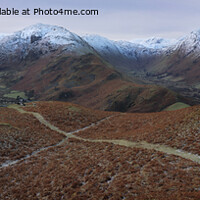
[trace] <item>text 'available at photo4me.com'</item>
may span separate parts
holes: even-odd
[[[0,16],[20,16],[18,15],[28,16],[32,15],[37,16],[95,16],[99,15],[99,10],[97,9],[62,9],[64,8],[57,9],[47,8],[49,9],[36,8],[32,9],[28,8],[19,10],[20,9],[12,8],[0,8]]]

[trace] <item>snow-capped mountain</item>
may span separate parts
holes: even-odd
[[[85,50],[90,47],[87,44],[82,38],[75,34],[62,27],[42,24],[37,24],[32,26],[31,26],[24,29],[23,30],[16,33],[14,33],[20,37],[18,38],[24,39],[28,44],[33,43],[36,41],[40,42],[41,39],[42,43],[42,44],[47,43],[48,43],[55,46],[68,46],[68,50],[71,51],[78,51],[82,52],[83,48]]]
[[[82,38],[75,34],[62,27],[41,24],[37,24],[26,28],[22,30],[9,35],[0,35],[0,56],[1,60],[5,60],[7,55],[12,54],[12,57],[16,55],[18,58],[23,59],[31,52],[35,54],[40,54],[40,56],[59,49],[61,46],[63,51],[70,53],[74,53],[80,55],[88,53],[93,52],[93,50]]]
[[[94,53],[93,50],[94,49],[101,55],[119,55],[124,56],[131,59],[138,59],[138,57],[153,56],[168,52],[173,49],[179,48],[185,46],[186,52],[196,48],[200,47],[200,31],[193,32],[189,35],[178,40],[172,39],[155,38],[155,37],[148,39],[137,39],[130,41],[114,41],[98,35],[86,35],[81,37],[73,33],[62,27],[49,25],[40,24],[36,24],[28,27],[20,31],[8,35],[4,34],[0,34],[0,53],[4,52],[7,53],[12,52],[17,50],[19,51],[23,49],[23,53],[28,53],[25,51],[32,49],[39,48],[43,54],[53,49],[54,50],[62,46],[66,51],[71,52],[75,52],[81,54],[85,54],[90,52]]]
[[[132,58],[137,59],[138,56],[151,54],[156,53],[158,53],[158,50],[156,49],[151,48],[146,45],[146,46],[140,42],[121,41],[116,41],[110,40],[104,37],[97,35],[86,35],[82,37],[84,38],[83,39],[98,52],[102,55],[109,54],[120,54],[129,58]]]
[[[184,54],[188,56],[189,55],[193,55],[191,56],[196,57],[200,56],[200,30],[196,30],[198,31],[193,31],[189,34],[188,35],[183,37],[177,42],[176,47],[175,49],[179,50]]]
[[[163,56],[168,56],[172,54],[176,48],[177,44],[178,44],[179,40],[168,39],[158,38],[143,39],[138,39],[130,41],[114,41],[98,35],[86,35],[81,37],[91,46],[108,62],[113,65],[119,70],[123,72],[124,70],[128,69],[128,71],[133,70],[137,70],[142,71],[146,68],[149,68],[149,65],[153,65],[157,59]]]
[[[122,72],[125,71],[151,71],[151,69],[160,73],[165,69],[172,65],[170,59],[174,60],[173,54],[179,52],[178,57],[183,57],[184,58],[191,54],[197,58],[200,54],[200,31],[196,31],[178,40],[166,39],[160,38],[140,39],[129,41],[114,41],[98,35],[86,35],[81,37],[62,27],[42,24],[35,24],[37,25],[30,26],[22,30],[9,35],[0,34],[0,59],[3,67],[11,65],[9,62],[19,63],[27,58],[31,60],[37,59],[42,56],[58,51],[62,54],[84,55],[89,53],[96,54]],[[166,64],[168,60],[170,60],[168,65]],[[162,65],[159,64],[163,61]],[[179,62],[176,58],[176,62]]]
[[[199,88],[200,76],[199,63],[200,65],[200,30],[192,32],[186,36],[182,37],[179,39],[172,39],[156,38],[154,37],[149,39],[126,41],[115,41],[109,40],[103,37],[95,35],[91,35],[83,37],[88,43],[91,46],[108,62],[121,72],[124,72],[129,75],[138,76],[143,79],[152,81],[160,84],[173,86],[175,81],[177,85],[177,80],[181,81],[180,82],[180,89],[183,84],[187,83],[188,85],[193,84],[194,89],[190,88],[191,93],[193,94],[195,90]]]
[[[63,45],[68,44],[73,40],[79,40],[80,38],[66,29],[62,27],[47,25],[40,24],[36,24],[36,25],[31,26],[24,29],[23,30],[16,33],[18,35],[23,39],[24,39],[32,43],[35,40],[31,37],[33,36],[39,39],[47,40],[49,42],[53,44]]]
[[[166,39],[162,38],[152,37],[153,38],[145,39],[136,39],[131,41],[131,42],[136,44],[140,44],[146,47],[147,48],[158,49],[156,50],[161,49],[165,49],[170,47],[171,46],[175,45],[178,41],[179,40],[173,39]]]
[[[86,35],[82,37],[82,38],[100,54],[103,59],[104,59],[111,64],[115,66],[118,70],[122,71],[127,69],[127,67],[130,71],[131,67],[133,71],[135,69],[139,70],[143,70],[143,66],[150,61],[148,60],[153,58],[163,53],[163,49],[159,48],[151,48],[146,45],[139,43],[127,41],[114,41],[98,35]]]
[[[132,65],[137,65],[136,61],[137,59],[137,52],[139,52],[141,51],[140,46],[142,45],[135,45],[129,42],[122,42],[110,40],[104,37],[97,35],[86,35],[82,37],[89,45],[93,47],[98,54],[105,60],[112,65],[118,68],[119,69],[123,64],[124,68],[125,68],[129,67],[130,63]]]
[[[0,81],[0,85],[6,85],[8,88],[16,90],[29,91],[35,90],[37,94],[42,96],[45,90],[45,98],[51,99],[53,94],[58,97],[73,97],[74,93],[69,89],[81,86],[85,84],[96,83],[90,88],[84,88],[87,92],[91,89],[96,92],[96,85],[107,84],[108,82],[117,78],[119,82],[124,77],[139,84],[156,84],[165,86],[174,87],[182,92],[186,88],[185,96],[199,95],[196,93],[199,87],[200,79],[200,72],[199,68],[200,62],[200,31],[193,32],[189,35],[177,40],[168,40],[160,38],[152,38],[145,40],[123,41],[115,41],[96,35],[86,35],[81,37],[62,27],[41,24],[37,24],[8,35],[0,35],[0,68],[1,72]],[[96,84],[98,74],[101,77],[98,84]],[[80,89],[80,93],[84,92]]]
[[[90,46],[91,46],[96,50],[99,52],[109,53],[113,52],[111,53],[119,53],[119,51],[114,41],[108,39],[104,37],[97,35],[90,35],[88,34],[82,37]]]
[[[126,66],[135,68],[145,65],[141,60],[148,60],[152,58],[162,55],[168,55],[172,53],[175,49],[181,46],[187,46],[186,50],[199,47],[199,32],[193,32],[188,36],[179,40],[172,40],[160,38],[152,38],[143,40],[137,39],[130,41],[114,41],[98,35],[86,35],[82,37],[79,36],[62,27],[49,25],[40,24],[36,24],[28,27],[22,30],[9,35],[4,34],[0,35],[0,56],[1,60],[6,60],[6,56],[9,54],[16,54],[20,59],[24,59],[30,52],[35,54],[45,55],[50,52],[57,50],[61,47],[64,52],[73,53],[81,55],[89,53],[95,54],[97,52],[104,59],[114,65],[120,65],[120,67]],[[140,66],[138,65],[138,61],[140,61]]]
[[[1,40],[7,36],[9,36],[9,34],[0,33],[0,40]]]

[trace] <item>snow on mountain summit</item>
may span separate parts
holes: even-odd
[[[118,48],[116,47],[115,42],[104,37],[94,34],[87,34],[82,37],[86,42],[96,50],[99,52],[103,52],[101,51],[108,52],[118,52]]]
[[[102,55],[108,54],[111,53],[117,55],[117,54],[120,55],[130,58],[136,59],[137,56],[142,54],[147,55],[151,54],[158,53],[157,49],[151,48],[149,47],[150,45],[144,44],[140,41],[135,42],[123,41],[118,41],[110,40],[104,37],[97,35],[88,35],[90,34],[83,36],[83,39],[98,52]],[[152,47],[153,45],[153,44],[151,45]]]
[[[32,37],[30,36],[40,37],[47,40],[52,43],[56,44],[61,45],[69,44],[70,41],[80,39],[80,38],[66,29],[62,27],[49,25],[43,24],[38,24],[27,27],[21,31],[15,33],[20,34],[21,38],[25,39],[29,39]]]
[[[140,44],[148,48],[159,49],[167,48],[177,43],[179,41],[175,39],[167,39],[156,37],[151,37],[153,38],[145,39],[136,39],[131,41],[131,42],[136,44]]]
[[[196,46],[194,45],[200,44],[200,30],[195,30],[197,31],[192,31],[190,34],[183,38],[181,42],[184,42],[188,44],[186,45],[192,46]]]
[[[166,39],[154,37],[147,39],[135,39],[131,41],[114,41],[98,35],[86,35],[81,37],[62,27],[53,25],[48,25],[39,23],[25,28],[22,30],[8,35],[0,34],[0,53],[4,55],[5,59],[7,53],[15,53],[16,50],[21,51],[21,54],[25,55],[31,50],[41,50],[43,55],[52,50],[57,50],[61,45],[63,50],[72,53],[79,54],[94,53],[98,53],[105,57],[109,57],[113,55],[113,59],[124,57],[123,59],[127,58],[134,59],[138,59],[138,57],[157,55],[163,54],[165,52],[170,53],[179,47],[183,47],[185,52],[188,52],[194,49],[199,51],[200,47],[200,30],[191,32],[189,35],[182,38],[178,40],[174,39]]]
[[[189,37],[192,39],[197,41],[198,39],[200,42],[200,28],[199,30],[193,31],[189,34]]]
[[[62,46],[63,50],[69,52],[69,53],[82,54],[88,53],[92,51],[92,49],[82,38],[75,34],[62,27],[58,26],[49,25],[41,24],[37,24],[25,28],[22,30],[9,35],[0,37],[0,48],[1,52],[5,54],[8,53],[14,53],[17,49],[22,52],[23,55],[27,55],[30,50],[39,50],[44,54],[48,53],[51,50],[56,50],[61,46]]]
[[[177,44],[176,48],[178,48],[185,52],[185,54],[190,54],[191,52],[195,53],[193,54],[199,56],[200,52],[200,30],[195,30],[197,31],[193,31],[189,34],[184,37],[180,38]]]
[[[57,32],[60,36],[60,31],[61,33],[63,32],[65,33],[70,32],[68,30],[62,27],[50,25],[38,23],[39,24],[32,25],[25,28],[21,31],[19,32],[22,32],[22,36],[24,36],[24,38],[28,37],[33,34],[39,34],[44,36],[45,35],[50,32],[50,33],[55,32],[55,33]]]

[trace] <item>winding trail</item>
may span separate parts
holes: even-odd
[[[40,121],[40,123],[46,126],[52,130],[64,135],[68,138],[71,135],[75,133],[79,133],[78,132],[86,130],[99,124],[103,121],[107,120],[113,116],[111,116],[107,117],[100,120],[85,127],[78,129],[74,131],[66,132],[61,130],[57,127],[51,124],[51,123],[44,119],[44,118],[41,114],[34,112],[26,111],[21,108],[17,105],[11,105],[8,107],[14,109],[23,114],[25,113],[26,114],[31,114]]]
[[[14,109],[23,114],[31,114],[40,121],[40,123],[46,126],[50,129],[64,135],[66,137],[58,143],[57,144],[45,147],[42,148],[35,151],[30,154],[29,154],[24,157],[13,161],[9,160],[5,162],[0,165],[0,169],[10,166],[14,165],[22,161],[24,161],[30,158],[31,157],[36,155],[43,151],[50,149],[50,148],[58,146],[64,143],[68,138],[72,136],[72,134],[77,133],[81,131],[87,130],[88,129],[99,124],[105,120],[106,120],[113,116],[111,116],[104,118],[100,120],[95,123],[93,123],[85,127],[78,129],[74,131],[66,132],[61,130],[57,127],[51,124],[51,123],[44,119],[44,118],[41,114],[34,112],[26,111],[21,108],[17,105],[12,104],[11,106],[10,104],[8,108]]]
[[[24,161],[32,157],[33,156],[34,156],[43,151],[50,149],[50,148],[58,146],[62,144],[66,139],[66,138],[64,139],[60,142],[54,145],[49,146],[45,147],[42,148],[35,151],[30,154],[29,154],[22,158],[16,160],[10,161],[12,160],[9,160],[5,162],[0,165],[0,169],[10,166],[14,165],[22,161]]]
[[[23,109],[16,105],[11,105],[8,107],[14,109],[22,113],[31,114],[37,118],[40,122],[52,130],[57,132],[66,136],[62,141],[55,145],[39,149],[39,150],[35,151],[29,155],[28,155],[23,158],[13,161],[8,161],[4,163],[0,166],[0,169],[6,167],[19,163],[20,161],[24,161],[33,156],[43,151],[53,147],[58,146],[64,142],[69,138],[72,138],[84,141],[95,143],[103,143],[103,142],[133,148],[139,148],[153,150],[164,153],[170,155],[178,156],[185,159],[190,160],[199,164],[200,164],[200,156],[195,154],[180,150],[174,148],[159,144],[154,144],[148,143],[144,141],[140,142],[134,142],[126,140],[115,140],[91,139],[87,139],[73,135],[75,133],[86,130],[94,126],[96,126],[102,122],[114,116],[111,116],[107,117],[97,122],[83,128],[74,131],[68,132],[63,131],[46,120],[45,120],[41,114],[35,112],[31,112],[23,110]]]
[[[85,141],[90,142],[96,142],[94,143],[101,142],[110,143],[112,144],[124,146],[126,147],[139,148],[153,150],[168,154],[169,155],[173,155],[181,157],[185,159],[187,159],[200,164],[200,156],[195,154],[194,154],[184,151],[172,148],[165,145],[155,144],[148,143],[144,141],[140,142],[134,142],[126,140],[96,140],[86,139],[76,136],[72,135],[71,138],[75,138],[76,139]]]

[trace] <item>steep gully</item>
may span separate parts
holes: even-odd
[[[23,110],[23,109],[16,105],[12,105],[8,107],[14,109],[21,113],[31,114],[40,121],[41,124],[43,124],[52,130],[57,132],[66,136],[63,140],[56,144],[51,146],[45,147],[31,153],[23,158],[16,160],[12,161],[8,161],[0,165],[0,169],[3,168],[14,165],[22,161],[24,161],[30,158],[31,157],[36,155],[41,152],[49,149],[50,148],[58,146],[65,142],[68,138],[72,138],[84,141],[96,143],[100,142],[101,143],[106,142],[104,143],[109,143],[117,145],[119,145],[132,148],[139,148],[153,150],[161,152],[170,155],[178,156],[182,158],[190,160],[199,164],[200,164],[200,156],[195,154],[169,147],[164,145],[158,144],[154,144],[148,143],[144,141],[140,142],[135,142],[124,140],[110,140],[96,139],[98,140],[92,139],[87,139],[83,138],[73,135],[74,134],[88,129],[92,127],[96,126],[102,122],[114,116],[111,116],[107,117],[95,123],[90,124],[90,125],[80,129],[74,131],[68,132],[63,131],[46,120],[45,120],[41,114],[35,112],[31,112]]]

